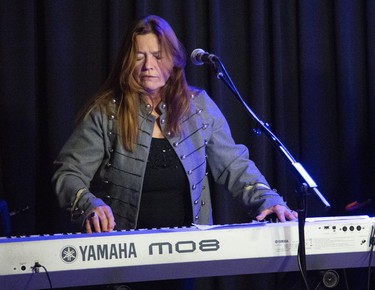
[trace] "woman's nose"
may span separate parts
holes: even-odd
[[[151,69],[153,64],[152,62],[152,58],[150,56],[146,56],[144,62],[143,68],[147,70],[147,69]]]

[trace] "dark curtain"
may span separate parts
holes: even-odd
[[[375,190],[372,183],[375,177],[375,137],[375,1],[331,0],[194,0],[135,1],[65,0],[37,1],[1,0],[0,5],[0,128],[1,139],[0,164],[1,198],[9,204],[13,234],[24,234],[63,232],[69,230],[68,219],[59,209],[50,187],[52,162],[73,129],[76,113],[103,82],[114,60],[123,34],[134,19],[149,14],[158,14],[170,23],[185,46],[188,57],[193,49],[201,48],[220,57],[242,96],[258,117],[269,124],[271,129],[313,178],[319,189],[331,204],[332,208],[327,211],[313,193],[307,196],[307,216],[373,214]],[[197,68],[189,61],[186,67],[189,84],[206,89],[222,110],[230,124],[235,140],[248,146],[251,156],[274,188],[278,190],[292,207],[296,206],[296,181],[288,163],[263,136],[253,134],[255,123],[223,83],[219,81],[209,64]],[[217,224],[243,221],[248,219],[220,188],[216,188],[214,211]],[[345,207],[356,200],[362,207]]]

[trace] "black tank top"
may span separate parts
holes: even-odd
[[[137,228],[150,228],[171,227],[190,226],[192,222],[192,211],[190,194],[188,181],[184,170],[177,155],[166,138],[153,138],[152,141],[145,173]]]

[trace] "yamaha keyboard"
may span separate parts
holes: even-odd
[[[0,238],[0,281],[1,289],[36,289],[131,282],[153,280],[263,273],[298,271],[297,250],[299,241],[298,222],[274,223],[253,222],[246,224],[211,226],[196,226],[185,228],[172,228],[149,230],[116,231],[108,233],[83,234],[79,233]],[[306,270],[353,268],[374,266],[375,262],[370,260],[374,233],[375,219],[367,216],[307,218],[305,228]]]

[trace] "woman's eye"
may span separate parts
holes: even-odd
[[[159,60],[162,59],[161,54],[159,53],[157,53],[153,55],[155,58]]]

